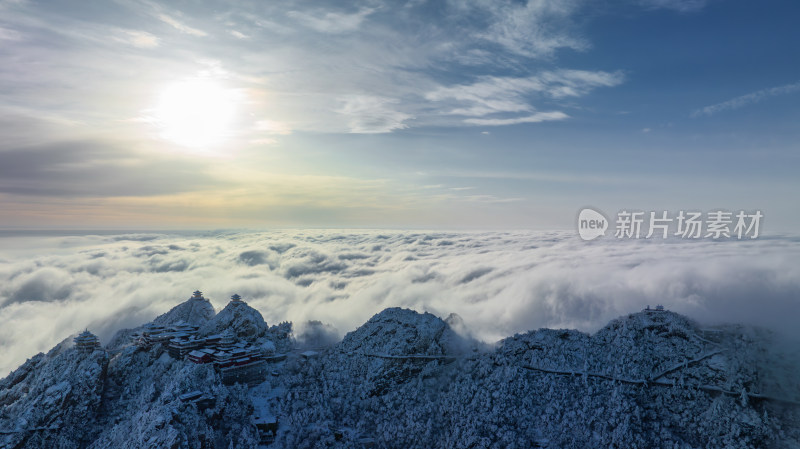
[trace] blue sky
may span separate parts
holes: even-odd
[[[232,2],[45,2],[0,0],[0,203],[3,227],[182,228],[290,226],[335,227],[570,228],[580,207],[590,205],[612,213],[622,209],[661,210],[762,209],[765,232],[794,230],[800,218],[796,199],[800,108],[800,34],[795,23],[800,7],[792,1],[656,0],[593,2],[586,1]]]

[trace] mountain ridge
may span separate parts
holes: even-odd
[[[454,315],[444,320],[432,314],[399,308],[384,309],[333,345],[305,351],[293,339],[289,322],[269,327],[259,312],[236,299],[210,318],[202,300],[193,296],[149,324],[185,326],[188,318],[206,334],[228,331],[243,343],[274,352],[258,385],[224,384],[221,369],[174,358],[163,343],[143,346],[133,338],[136,332],[123,332],[106,347],[80,351],[65,340],[46,354],[37,354],[0,381],[0,448],[62,447],[67,448],[169,448],[287,447],[616,447],[789,447],[800,442],[800,408],[791,404],[800,397],[800,386],[788,376],[773,380],[764,355],[773,336],[733,326],[708,329],[675,312],[647,310],[616,318],[593,334],[564,329],[541,329],[513,335],[489,347],[463,334],[464,322]],[[781,384],[780,394],[771,396],[772,383]]]

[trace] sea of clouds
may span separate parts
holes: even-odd
[[[800,238],[784,236],[745,241],[677,240],[618,240],[607,238],[585,243],[572,232],[462,232],[301,230],[260,232],[152,233],[89,235],[0,234],[0,377],[5,375],[29,357],[88,327],[106,342],[119,328],[139,326],[188,298],[195,289],[201,289],[219,311],[233,293],[238,293],[252,306],[258,309],[270,324],[290,319],[302,332],[302,323],[315,319],[335,326],[343,336],[386,307],[398,306],[431,312],[445,318],[452,311],[462,317],[470,334],[489,342],[523,331],[544,327],[575,328],[592,333],[617,316],[660,304],[707,324],[738,322],[771,328],[790,336],[800,337],[796,324],[800,309]]]

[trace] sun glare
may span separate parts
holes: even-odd
[[[162,137],[180,145],[193,148],[203,148],[220,144],[230,137],[235,113],[235,93],[212,80],[194,79],[178,82],[166,87],[161,93],[155,111],[155,118],[160,128]]]

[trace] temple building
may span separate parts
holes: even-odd
[[[236,294],[235,294],[231,296],[231,303],[243,303],[243,302],[240,295]]]
[[[190,403],[194,404],[201,410],[208,408],[213,407],[215,403],[215,398],[213,395],[205,393],[198,390],[197,390],[181,395],[180,394],[179,399],[184,403]]]
[[[185,359],[193,363],[200,364],[210,363],[214,361],[214,355],[216,351],[213,349],[207,348],[203,348],[205,349],[194,350],[189,353]]]
[[[276,417],[269,413],[259,412],[258,411],[251,417],[251,421],[255,426],[258,432],[260,443],[264,445],[272,444],[275,440],[275,436],[278,430],[278,421]]]
[[[136,334],[133,341],[139,346],[146,349],[151,347],[158,343],[167,345],[171,345],[173,340],[179,342],[186,340],[191,340],[195,338],[199,328],[199,326],[180,321],[169,327],[161,326],[150,323],[144,326],[140,334]],[[178,343],[177,346],[181,346],[185,343]],[[186,346],[193,346],[189,342]],[[189,351],[184,351],[183,355]]]
[[[219,370],[223,384],[230,385],[236,383],[243,383],[254,386],[264,381],[267,375],[266,364],[262,354],[258,350],[253,348],[234,351],[230,356],[221,358],[215,361],[215,367]]]
[[[651,308],[648,304],[647,307],[642,311],[647,312],[662,312],[666,311],[666,310],[663,305],[660,304],[655,307],[656,308]]]
[[[90,353],[101,346],[100,345],[98,338],[87,329],[80,334],[76,337],[74,339],[75,348],[81,353]]]
[[[168,351],[171,357],[180,360],[182,360],[194,350],[202,348],[205,343],[204,339],[197,338],[193,335],[185,337],[174,338],[169,341],[168,347]]]
[[[236,345],[237,341],[235,335],[227,328],[223,333],[219,335],[219,339],[217,340],[216,347],[219,351],[229,351],[233,350]],[[215,335],[211,337],[216,337]]]
[[[198,300],[205,300],[205,298],[203,296],[201,291],[197,290],[194,293],[193,291],[193,296],[189,299]]]

